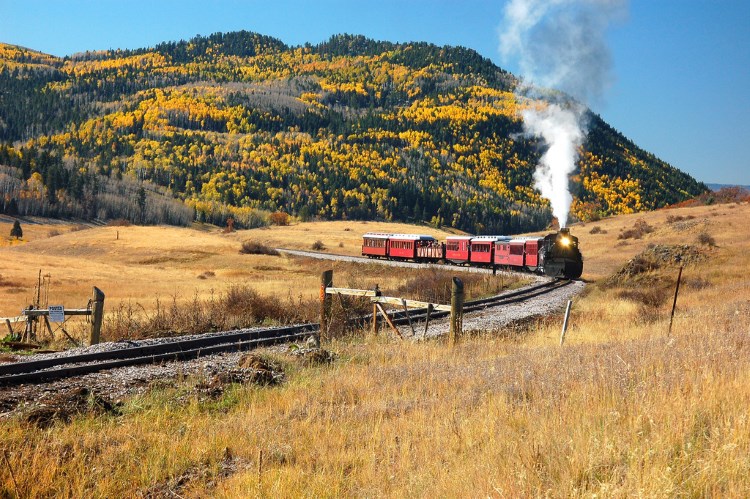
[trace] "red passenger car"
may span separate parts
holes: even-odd
[[[435,238],[428,235],[406,234],[391,234],[388,239],[388,256],[394,258],[417,260],[425,255],[430,254],[430,248],[440,247]]]
[[[382,233],[367,233],[363,235],[362,254],[363,256],[374,257],[383,257],[387,256],[388,239],[392,234]]]
[[[497,242],[495,246],[495,265],[501,265],[523,267],[524,265],[524,253],[525,241],[521,239],[511,239],[507,238]]]
[[[495,246],[495,265],[510,265],[510,246],[509,241],[499,241]]]
[[[509,257],[508,261],[510,266],[523,267],[525,264],[525,241],[522,239],[512,239],[508,242],[510,251],[509,252]]]
[[[472,238],[471,236],[450,236],[446,238],[445,259],[454,263],[465,263],[469,261],[470,255],[470,242]]]
[[[495,264],[495,246],[502,242],[510,240],[510,238],[506,236],[478,236],[472,238],[470,242],[470,262],[481,264]]]

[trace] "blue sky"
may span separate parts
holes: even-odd
[[[704,182],[750,184],[750,0],[630,0],[628,15],[612,24],[608,36],[613,63],[614,82],[602,101],[592,106],[609,124],[655,155]],[[514,61],[503,61],[498,50],[498,31],[505,2],[501,0],[318,0],[314,1],[292,0],[199,1],[191,0],[96,0],[86,1],[0,0],[0,40],[60,56],[88,50],[147,47],[163,41],[187,39],[193,36],[244,29],[274,36],[291,45],[320,42],[337,33],[362,34],[372,38],[397,42],[416,41],[465,46],[476,50],[503,68],[518,74]]]

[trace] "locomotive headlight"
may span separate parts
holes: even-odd
[[[565,236],[561,238],[560,239],[560,243],[564,246],[569,246],[571,242],[570,238]]]

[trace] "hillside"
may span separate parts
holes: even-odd
[[[283,211],[305,220],[313,218],[419,221],[477,232],[516,232],[544,228],[552,218],[547,204],[531,186],[533,169],[542,151],[536,140],[523,137],[518,111],[536,103],[512,94],[517,79],[470,49],[416,43],[400,44],[373,41],[360,36],[340,35],[314,46],[290,47],[278,40],[245,31],[159,44],[149,49],[84,53],[62,58],[0,44],[0,122],[0,213],[88,218],[125,218],[138,223],[186,224],[192,219],[223,224],[230,215],[245,228],[265,224],[268,212]],[[649,210],[678,202],[704,191],[707,187],[633,144],[596,115],[589,116],[590,131],[572,186],[575,197],[572,214],[584,220],[612,214]]]

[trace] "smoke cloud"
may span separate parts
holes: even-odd
[[[605,38],[606,29],[613,20],[622,17],[627,6],[627,0],[510,0],[506,5],[500,32],[500,52],[505,60],[517,59],[523,80],[516,93],[528,98],[542,98],[548,105],[530,107],[521,112],[527,134],[541,137],[548,147],[541,159],[534,176],[536,188],[551,202],[553,213],[563,228],[566,224],[572,200],[568,184],[568,176],[575,170],[578,157],[578,148],[586,137],[585,104],[599,101],[611,81],[610,73],[611,61]]]
[[[558,219],[561,228],[566,225],[572,199],[568,186],[569,176],[576,168],[577,152],[585,137],[585,132],[581,124],[581,116],[583,112],[583,106],[573,104],[570,108],[564,108],[559,104],[554,103],[542,109],[529,109],[522,112],[525,128],[528,133],[542,137],[549,146],[542,156],[534,174],[534,187],[540,191],[542,196],[550,200],[553,214]]]

